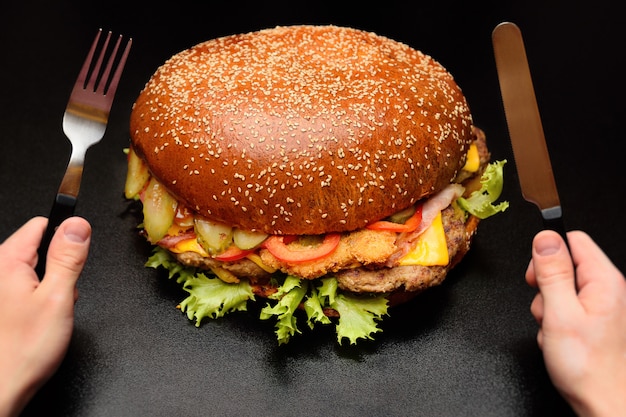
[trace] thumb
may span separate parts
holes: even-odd
[[[533,240],[532,261],[537,284],[542,295],[545,309],[555,311],[565,311],[572,301],[576,300],[575,274],[574,267],[571,256],[565,243],[559,234],[553,231],[545,230],[537,234]]]
[[[67,290],[71,290],[73,295],[74,288],[87,259],[91,237],[91,226],[85,219],[78,217],[71,217],[63,222],[58,228],[51,241],[47,256],[46,270],[42,285],[48,284],[61,291]]]

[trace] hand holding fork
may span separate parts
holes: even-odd
[[[47,228],[38,251],[38,262],[36,269],[39,279],[44,277],[48,247],[56,229],[64,220],[73,215],[81,182],[84,160],[87,149],[101,140],[105,132],[111,107],[118,84],[133,40],[129,39],[113,71],[113,68],[122,39],[120,34],[102,72],[101,69],[112,32],[108,33],[96,61],[95,54],[102,30],[99,30],[78,76],[69,99],[63,118],[63,129],[72,146],[71,156],[66,171],[55,198],[50,214]]]

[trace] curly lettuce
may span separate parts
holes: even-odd
[[[473,215],[481,219],[484,219],[504,211],[510,206],[507,200],[496,205],[492,204],[500,197],[503,187],[503,166],[508,161],[502,160],[489,164],[481,177],[481,189],[475,191],[467,198],[460,197],[457,201],[458,205],[463,209]]]
[[[291,337],[299,333],[297,312],[302,305],[306,319],[306,323],[312,330],[316,324],[332,325],[334,321],[324,314],[324,309],[335,309],[340,316],[336,323],[337,342],[341,345],[346,338],[350,344],[356,344],[359,339],[373,339],[372,334],[382,331],[378,326],[378,322],[387,314],[388,302],[384,296],[360,296],[344,294],[338,289],[337,280],[332,277],[311,281],[287,275],[260,314],[260,320],[275,319],[275,332],[279,345],[288,343]],[[181,311],[199,327],[204,318],[215,319],[235,311],[246,311],[248,300],[256,301],[249,282],[243,279],[238,283],[226,283],[218,278],[206,275],[204,271],[180,265],[164,248],[156,247],[146,263],[146,267],[157,268],[162,267],[168,270],[170,280],[174,278],[190,295],[180,303]]]
[[[221,317],[230,312],[247,310],[247,300],[254,300],[254,294],[250,285],[247,281],[231,284],[227,283],[216,277],[209,276],[202,272],[198,272],[195,268],[184,267],[173,259],[166,250],[156,247],[152,255],[146,263],[147,267],[157,268],[161,266],[168,270],[170,279],[176,277],[177,282],[190,294],[180,304],[181,311],[187,314],[188,319],[195,320],[195,324],[198,328],[205,317],[215,319]]]
[[[261,310],[260,320],[266,320],[272,317],[276,317],[277,321],[275,327],[279,345],[287,343],[295,333],[300,333],[297,324],[297,319],[295,313],[306,294],[308,287],[306,282],[302,284],[297,277],[288,276],[283,284],[276,293],[272,294],[271,298],[277,300],[274,306],[268,305]]]
[[[335,309],[340,315],[336,325],[337,341],[341,345],[346,337],[351,344],[356,344],[359,339],[373,339],[372,334],[381,331],[377,324],[387,312],[388,302],[384,296],[363,296],[349,295],[338,292],[337,280],[333,276],[314,281],[304,280],[289,275],[276,294],[272,297],[278,300],[274,306],[269,305],[262,310],[261,319],[267,319],[273,316],[277,316],[276,333],[279,344],[287,343],[296,332],[300,333],[297,327],[294,314],[299,304],[304,300],[303,306],[307,316],[307,323],[312,330],[316,323],[325,324],[333,323],[324,313],[325,308]],[[318,281],[322,284],[317,285]]]

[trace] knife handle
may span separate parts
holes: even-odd
[[[543,217],[544,229],[552,230],[560,234],[565,243],[573,263],[573,259],[571,255],[571,251],[568,240],[566,230],[564,226],[563,218],[560,216],[552,218]],[[577,281],[576,274],[574,271],[574,278],[575,286],[578,292],[578,286]]]
[[[558,217],[556,218],[552,218],[548,219],[544,218],[543,223],[544,221],[544,228],[547,229],[552,230],[560,234],[561,238],[562,237],[569,249],[569,246],[566,231],[562,217]]]
[[[55,199],[49,216],[49,221],[38,250],[38,262],[35,269],[40,280],[42,279],[45,273],[46,264],[49,245],[59,225],[66,219],[70,217],[74,214],[76,203],[76,198],[66,194],[58,193]]]
[[[541,209],[541,213],[543,220],[544,225],[544,229],[552,230],[560,234],[563,239],[568,247],[569,251],[569,246],[566,231],[563,220],[562,211],[560,205],[548,208]]]

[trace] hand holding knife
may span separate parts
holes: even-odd
[[[566,230],[563,223],[562,210],[554,177],[537,104],[521,31],[513,22],[503,22],[493,30],[492,39],[502,98],[511,142],[521,188],[524,199],[534,204],[540,209],[545,229],[550,229],[559,233],[567,244]]]

